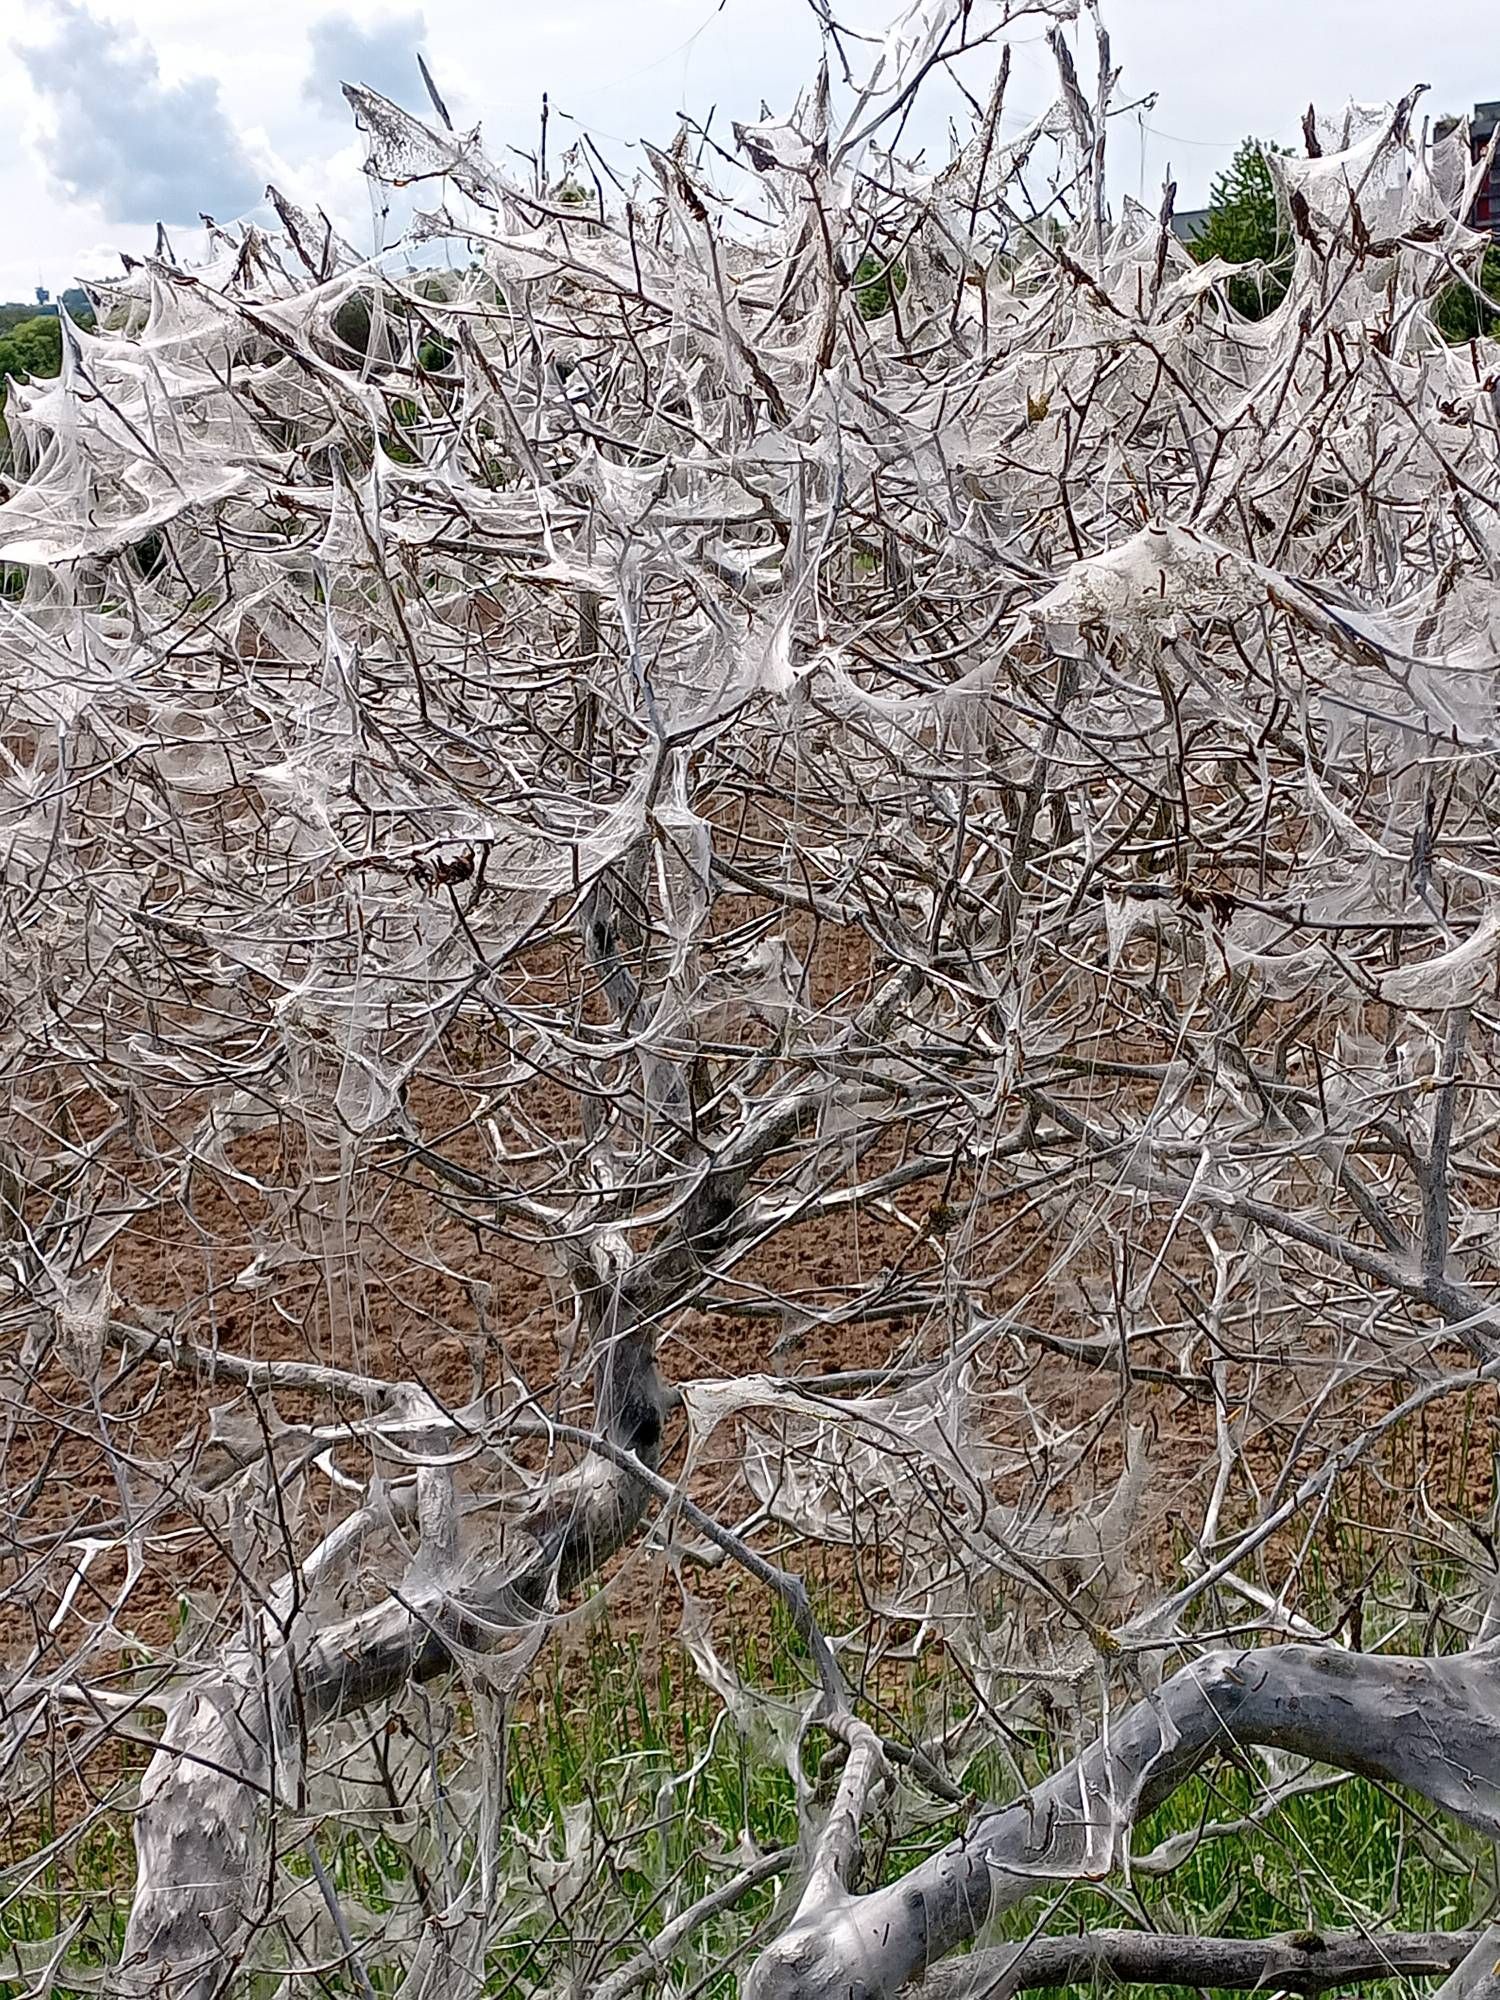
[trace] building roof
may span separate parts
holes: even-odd
[[[1172,218],[1172,229],[1177,237],[1186,242],[1192,242],[1202,235],[1208,224],[1211,209],[1205,208],[1176,210]]]

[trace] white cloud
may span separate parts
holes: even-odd
[[[365,81],[424,111],[413,28],[457,123],[482,119],[490,149],[536,149],[541,92],[551,95],[550,151],[555,159],[583,123],[629,171],[637,158],[619,144],[643,135],[669,143],[681,108],[702,116],[716,105],[715,134],[768,103],[785,110],[817,62],[818,26],[807,0],[597,0],[473,7],[470,0],[340,0],[317,19],[313,0],[76,0],[8,0],[33,23],[19,32],[44,51],[81,34],[77,76],[65,56],[0,64],[0,178],[8,224],[0,249],[0,296],[27,296],[39,272],[56,287],[81,268],[81,249],[117,229],[123,247],[140,251],[159,210],[178,223],[206,208],[225,221],[271,177],[301,198],[321,199],[369,241],[368,205],[348,150],[354,134],[330,94],[345,77]],[[1421,10],[1387,0],[1103,0],[1127,97],[1158,91],[1155,108],[1111,126],[1111,189],[1155,202],[1170,161],[1183,207],[1197,204],[1247,132],[1297,142],[1302,107],[1395,98],[1417,81],[1430,81],[1432,110],[1456,110],[1500,94],[1500,52],[1486,71],[1494,0],[1430,0]],[[1056,77],[1041,33],[1019,26],[1004,130],[1012,132],[1051,101]],[[833,0],[834,15],[868,33],[901,11],[906,0]],[[918,134],[939,157],[947,143],[940,116]],[[1085,73],[1091,67],[1092,35],[1085,21],[1074,34]]]
[[[340,91],[343,82],[364,84],[383,95],[418,109],[425,102],[416,59],[426,33],[424,15],[416,10],[365,27],[348,12],[332,12],[315,21],[309,31],[310,66],[301,91],[304,99],[343,122],[348,120],[348,109]]]
[[[94,202],[108,217],[127,224],[185,220],[204,212],[231,219],[258,201],[264,183],[221,103],[218,83],[209,75],[167,83],[152,45],[76,0],[55,0],[51,10],[56,32],[46,44],[20,46],[17,53],[50,126],[39,147],[54,184],[72,201]]]

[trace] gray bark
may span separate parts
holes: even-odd
[[[1236,1990],[1270,1989],[1314,1996],[1357,1981],[1445,1974],[1460,1966],[1485,1934],[1473,1931],[1386,1934],[1301,1932],[1260,1939],[1206,1937],[1106,1929],[1083,1935],[1045,1937],[952,1960],[934,1971],[922,1985],[923,2000],[1006,2000],[1014,1993],[1038,1988],[1093,1984],[1097,1980]]]
[[[1433,2000],[1495,2000],[1500,1993],[1500,1925],[1491,1924],[1473,1936],[1471,1948],[1433,1996]]]
[[[182,2000],[210,2000],[244,1957],[264,1894],[262,1832],[268,1811],[288,1799],[308,1735],[322,1724],[452,1669],[462,1651],[489,1653],[519,1641],[555,1601],[606,1560],[635,1531],[651,1496],[640,1480],[595,1454],[555,1482],[520,1524],[512,1546],[526,1552],[460,1595],[438,1572],[433,1581],[315,1633],[268,1615],[256,1647],[242,1647],[175,1701],[142,1783],[136,1826],[137,1884],[119,1970],[121,1992]],[[596,1384],[596,1402],[613,1441],[654,1469],[668,1400],[647,1332],[621,1330],[613,1307],[609,1361]]]
[[[834,1895],[798,1916],[757,1962],[746,1981],[747,2000],[887,2000],[1043,1882],[1102,1876],[1115,1866],[1123,1833],[1171,1794],[1214,1751],[1234,1745],[1278,1748],[1413,1790],[1491,1838],[1500,1837],[1500,1649],[1492,1645],[1455,1658],[1412,1659],[1354,1654],[1334,1647],[1293,1645],[1243,1653],[1216,1653],[1188,1666],[1121,1716],[1091,1746],[1021,1800],[980,1816],[964,1835],[894,1883],[862,1896]]]

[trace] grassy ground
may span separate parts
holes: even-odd
[[[505,1783],[509,1820],[521,1837],[501,1886],[508,1914],[503,1945],[489,1954],[485,1992],[497,1996],[590,1987],[659,1929],[662,1921],[742,1866],[750,1842],[761,1851],[795,1844],[799,1814],[789,1746],[806,1685],[794,1648],[778,1633],[761,1660],[750,1646],[738,1662],[746,1683],[773,1689],[773,1698],[732,1720],[679,1655],[648,1671],[639,1645],[599,1629],[577,1672],[538,1680],[541,1696],[511,1730]],[[1003,1923],[1004,1938],[1121,1924],[1249,1936],[1289,1930],[1458,1927],[1471,1918],[1494,1866],[1445,1824],[1428,1823],[1378,1787],[1353,1779],[1299,1798],[1247,1832],[1202,1839],[1179,1868],[1035,1898]],[[79,1922],[73,1963],[102,1967],[119,1951],[132,1869],[124,1819],[103,1824],[62,1870],[47,1870],[0,1915],[0,1937],[36,1947]],[[354,1835],[336,1817],[303,1823],[348,1911],[371,1990],[392,1993],[398,1982],[377,1944],[383,1917],[416,1880],[421,1895],[448,1903],[456,1886],[439,1855],[375,1832]],[[721,2000],[773,1915],[778,1885],[770,1881],[695,1935],[678,1955],[671,1992]],[[1139,1830],[1133,1850],[1143,1856],[1173,1835],[1249,1814],[1259,1798],[1260,1769],[1222,1763],[1191,1783]],[[892,1835],[875,1825],[866,1858],[870,1878],[895,1876],[952,1835],[961,1821],[934,1808],[927,1822]],[[1010,1762],[971,1767],[967,1781],[981,1795],[1005,1796],[1041,1769],[1041,1736],[1012,1745]],[[330,1971],[316,1985],[329,1995],[361,1992],[357,1976]],[[321,1894],[304,1850],[288,1858],[312,1904]],[[804,1756],[803,1783],[818,1783],[813,1765],[824,1740],[814,1732]],[[465,1826],[463,1792],[456,1779],[449,1805]],[[61,1979],[58,2000],[88,1988]]]

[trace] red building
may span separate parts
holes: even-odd
[[[1477,193],[1469,220],[1474,227],[1487,233],[1496,241],[1500,241],[1500,147],[1483,183]],[[1485,150],[1500,123],[1500,100],[1475,104],[1469,123],[1472,156],[1476,163]],[[1450,117],[1438,121],[1434,129],[1436,137],[1440,139],[1454,131],[1459,121]]]
[[[1500,147],[1492,163],[1489,172],[1476,198],[1472,219],[1473,225],[1500,241]],[[1470,123],[1470,134],[1476,160],[1488,144],[1500,121],[1500,100],[1476,104]]]

